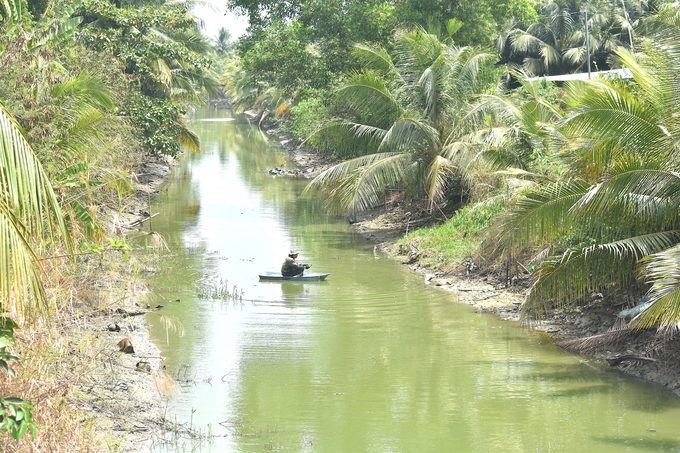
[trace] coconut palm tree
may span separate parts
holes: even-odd
[[[354,55],[363,67],[362,71],[351,74],[337,92],[338,108],[344,115],[330,122],[320,133],[335,130],[343,131],[367,147],[362,156],[335,165],[318,175],[305,189],[320,188],[333,209],[354,211],[376,206],[385,188],[396,187],[408,188],[415,194],[424,194],[428,200],[428,208],[431,212],[443,199],[448,177],[457,171],[455,161],[463,146],[458,139],[464,134],[458,127],[464,106],[476,89],[480,62],[487,56],[469,48],[442,44],[436,36],[419,29],[396,34],[395,59],[382,48],[363,44],[355,46]]]
[[[538,21],[526,27],[515,23],[497,39],[496,46],[501,56],[499,63],[507,63],[511,69],[519,66],[533,75],[544,75],[563,74],[586,71],[588,49],[586,45],[585,17],[583,3],[572,0],[551,0],[541,5],[541,14]],[[588,5],[591,12],[588,16],[590,43],[590,54],[592,66],[601,70],[608,69],[612,66],[615,49],[622,47],[632,50],[633,42],[633,28],[637,23],[636,19],[644,12],[644,6],[640,4],[632,4],[627,8],[624,1],[603,1]]]
[[[58,202],[47,176],[23,135],[20,128],[0,102],[0,303],[2,310],[7,311],[16,319],[42,308],[42,304],[34,302],[45,300],[40,278],[40,266],[35,246],[40,243],[43,250],[60,235],[68,249],[70,249],[69,233]],[[51,240],[41,242],[46,237]]]
[[[563,119],[564,112],[552,102],[544,98],[540,91],[540,85],[546,82],[528,81],[528,73],[515,70],[514,75],[523,89],[504,96],[495,94],[482,95],[466,116],[465,121],[475,125],[475,138],[482,145],[468,165],[472,166],[483,159],[490,168],[499,171],[512,169],[521,171],[528,176],[550,161],[553,147],[564,140],[555,126]],[[542,179],[546,175],[534,175]],[[470,167],[466,173],[473,173]]]
[[[578,17],[573,13],[578,12],[579,3],[572,0],[557,0],[543,4],[541,19],[528,27],[526,31],[516,29],[512,31],[511,45],[514,51],[523,55],[523,67],[532,74],[560,74],[570,72],[578,63],[580,59],[578,53],[571,51],[578,39],[577,33],[582,28]]]
[[[541,254],[534,284],[527,299],[526,309],[540,313],[555,305],[569,303],[590,292],[608,288],[612,283],[626,286],[640,282],[650,286],[650,305],[633,321],[636,327],[658,326],[664,329],[675,328],[680,318],[680,282],[677,278],[677,264],[680,260],[680,158],[677,145],[680,141],[680,52],[680,31],[677,10],[671,8],[658,14],[655,20],[667,22],[664,34],[656,38],[654,57],[638,62],[634,54],[619,50],[618,55],[634,75],[634,85],[619,81],[581,82],[569,85],[567,101],[572,111],[559,130],[569,139],[562,152],[574,162],[561,180],[526,191],[516,199],[511,210],[494,226],[491,238],[498,243],[507,255],[526,247],[537,247]]]
[[[218,30],[218,35],[215,41],[215,51],[219,54],[226,55],[230,53],[232,49],[233,45],[231,42],[232,37],[230,31],[223,27]]]

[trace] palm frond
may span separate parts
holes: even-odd
[[[580,47],[573,47],[565,51],[562,55],[562,59],[568,67],[576,67],[586,60],[586,49],[584,45]]]
[[[555,179],[549,175],[545,175],[524,170],[517,168],[506,168],[505,170],[501,170],[496,172],[497,174],[502,175],[506,177],[529,181],[532,181],[546,183],[554,183]]]
[[[355,44],[352,54],[357,60],[361,66],[367,69],[372,70],[384,75],[390,73],[400,77],[400,75],[395,66],[388,52],[380,46],[373,46],[365,44]]]
[[[166,60],[162,58],[155,58],[151,60],[151,65],[156,75],[168,93],[172,89],[173,83],[173,75],[170,66]]]
[[[630,90],[620,85],[614,85],[604,82],[587,82],[579,81],[566,84],[569,95],[569,102],[575,113],[569,116],[565,121],[565,127],[569,128],[569,133],[573,135],[598,140],[614,138],[622,145],[640,153],[665,153],[668,148],[668,136],[660,126],[659,117],[653,109],[649,109],[639,97]]]
[[[425,97],[425,116],[427,117],[435,124],[437,106],[438,96],[438,90],[439,86],[436,82],[435,76],[431,68],[427,68],[423,73],[419,81],[419,85]]]
[[[75,98],[96,108],[107,110],[112,110],[114,106],[109,88],[105,86],[104,82],[99,78],[85,72],[63,82],[54,85],[51,90],[51,97],[59,97],[64,95],[73,94]]]
[[[457,168],[447,159],[441,156],[437,156],[430,164],[426,170],[425,184],[428,196],[428,210],[432,211],[434,206],[440,204],[443,200],[446,187],[447,187],[449,176],[455,174]]]
[[[195,30],[188,30],[180,31],[174,30],[166,35],[174,42],[183,44],[182,45],[187,49],[192,52],[204,55],[209,53],[212,48],[211,44],[208,38]]]
[[[450,49],[451,55],[449,56],[451,60],[448,64],[448,71],[441,77],[450,83],[451,96],[461,107],[467,103],[469,97],[477,93],[478,79],[479,73],[483,63],[490,58],[489,54],[479,52],[469,47],[461,47],[463,48]]]
[[[176,125],[178,129],[179,133],[178,137],[180,145],[185,149],[199,154],[201,145],[200,138],[195,132],[191,130],[185,122],[179,117],[176,121]]]
[[[560,256],[554,256],[541,263],[536,272],[537,279],[527,298],[526,310],[544,312],[551,307],[570,303],[593,291],[599,291],[614,283],[627,285],[635,281],[635,266],[639,260],[667,249],[680,241],[680,230],[648,234],[607,243],[596,244],[576,250],[570,249]]]
[[[583,251],[567,250],[564,254],[547,259],[540,264],[535,273],[536,280],[530,291],[522,308],[525,314],[531,314],[537,317],[546,315],[549,309],[569,305],[594,291],[599,291],[613,284],[626,285],[635,281],[634,268],[634,259],[630,256],[621,257],[614,253],[609,255],[604,249],[599,253],[588,254]]]
[[[640,86],[640,90],[645,96],[646,104],[652,106],[654,111],[658,112],[659,116],[665,120],[661,125],[667,128],[673,129],[673,123],[678,123],[672,120],[673,116],[677,114],[678,104],[680,100],[680,93],[678,93],[678,85],[676,60],[659,55],[655,57],[652,64],[641,64],[636,56],[624,48],[615,53],[625,66],[632,72],[635,82]]]
[[[562,54],[559,50],[552,46],[543,42],[540,49],[539,54],[542,58],[547,71],[549,72],[554,69],[560,68],[562,64]]]
[[[619,240],[611,243],[598,244],[581,249],[585,256],[592,255],[598,252],[603,251],[609,255],[618,258],[632,257],[636,261],[650,255],[666,249],[677,243],[680,239],[680,231],[675,230],[671,231],[657,232]]]
[[[439,135],[437,130],[426,121],[424,121],[416,115],[412,115],[407,111],[403,116],[394,123],[386,133],[381,143],[379,150],[387,149],[406,150],[416,150],[414,154],[419,154],[419,149],[424,152],[429,154],[433,157],[438,155],[439,145]]]
[[[528,56],[524,58],[522,65],[526,72],[530,74],[539,75],[547,72],[547,68],[545,66],[543,58],[533,57]]]
[[[40,28],[36,27],[36,30],[27,44],[27,48],[32,50],[41,48],[45,46],[53,47],[66,40],[71,38],[75,33],[78,26],[82,22],[83,18],[81,16],[70,18],[67,15],[65,19],[59,18],[53,21],[46,28]]]
[[[337,188],[340,183],[359,168],[366,166],[370,166],[379,161],[393,157],[402,154],[400,153],[390,152],[392,153],[381,153],[358,157],[335,165],[323,171],[312,180],[304,189],[302,195],[306,195],[311,189],[322,189],[326,188],[326,191],[331,191]]]
[[[356,111],[365,112],[368,117],[373,119],[376,124],[390,123],[395,117],[397,117],[404,111],[399,102],[390,92],[385,80],[377,74],[367,71],[353,74],[349,79],[338,91],[336,97],[342,104]]]
[[[489,229],[490,238],[500,247],[509,247],[513,250],[520,250],[524,247],[541,242],[550,242],[554,236],[565,232],[569,232],[572,227],[572,219],[568,214],[574,204],[585,194],[591,186],[585,181],[578,179],[560,181],[542,187],[538,187],[521,192],[519,197],[511,203],[510,209],[499,218]]]
[[[633,333],[631,328],[625,327],[627,328],[616,329],[600,334],[587,337],[555,342],[555,345],[567,351],[579,353],[596,349],[610,348],[623,342],[625,338]]]
[[[538,54],[543,46],[546,45],[542,40],[526,31],[518,30],[514,37],[512,44],[512,47],[515,52],[522,53],[533,53]]]
[[[483,158],[486,164],[490,166],[496,173],[501,174],[502,169],[517,169],[523,171],[528,171],[523,156],[514,151],[512,147],[493,147],[486,147],[478,153],[475,159],[477,161]]]
[[[656,326],[663,331],[677,330],[680,319],[680,245],[676,245],[651,256],[642,261],[644,268],[642,275],[647,283],[652,285],[648,293],[651,305],[632,321],[635,328],[642,329]]]
[[[443,45],[436,35],[427,33],[421,28],[417,28],[409,31],[397,31],[396,35],[397,43],[396,49],[401,61],[412,68],[417,72],[419,72],[432,65],[433,62],[439,58],[443,51]]]
[[[8,311],[13,318],[22,319],[26,311],[33,307],[37,308],[36,312],[43,312],[43,303],[32,304],[31,301],[41,302],[45,300],[45,296],[40,276],[40,265],[37,257],[27,240],[30,236],[28,229],[22,224],[4,198],[0,198],[0,296],[3,302],[1,307],[3,311]]]
[[[63,219],[60,213],[58,201],[52,190],[48,177],[22,134],[19,126],[14,121],[0,102],[0,187],[4,188],[0,194],[14,209],[18,218],[24,221],[30,221],[26,225],[30,233],[39,236],[47,232],[52,234],[54,225],[64,236],[64,240],[69,241],[68,232]],[[50,216],[51,222],[41,222],[45,212]]]
[[[25,288],[32,288],[32,297],[42,302],[43,294],[37,275],[39,267],[28,242],[28,238],[41,238],[46,234],[54,244],[59,232],[69,252],[72,251],[69,233],[56,196],[44,170],[17,126],[0,102],[0,189],[0,199],[2,206],[2,214],[0,240],[2,244],[3,256],[0,260],[0,274],[4,280],[0,292],[3,301],[10,302],[10,291],[14,291],[15,306],[4,308],[22,312],[23,304],[33,299],[24,297]]]
[[[347,141],[352,141],[354,147],[357,141],[352,139],[370,138],[369,143],[375,143],[376,147],[383,139],[387,131],[381,128],[364,124],[356,123],[339,119],[331,119],[324,123],[305,140],[302,144],[310,143],[318,145],[325,135],[333,136],[333,142],[336,147]],[[360,152],[360,154],[370,154],[366,152]]]
[[[369,165],[359,167],[345,179],[339,187],[336,195],[341,202],[341,209],[346,210],[359,211],[374,207],[380,203],[380,196],[386,188],[395,187],[408,179],[407,175],[412,172],[411,157],[407,152],[386,157],[375,161]]]
[[[611,220],[637,217],[643,224],[654,225],[658,228],[664,228],[663,223],[658,223],[665,219],[673,225],[678,204],[677,195],[680,188],[680,174],[649,166],[648,163],[636,161],[631,159],[615,168],[616,172],[612,169],[603,182],[593,186],[573,208],[574,214],[592,217],[601,217],[604,212]]]
[[[57,144],[59,148],[65,153],[65,157],[70,161],[79,160],[85,155],[87,151],[96,149],[99,152],[105,153],[112,144],[101,140],[104,136],[102,132],[109,122],[117,122],[118,120],[104,113],[100,110],[90,106],[86,105],[80,108],[76,107],[74,113],[76,117],[72,119],[61,139]]]

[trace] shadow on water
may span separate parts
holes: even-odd
[[[556,382],[581,382],[584,380],[582,376],[570,370],[561,370],[553,372],[531,373],[524,375],[513,376],[508,379],[518,381],[533,381]]]
[[[553,392],[546,393],[543,397],[550,398],[570,398],[577,397],[590,396],[596,394],[606,393],[611,391],[612,386],[608,384],[596,384],[594,385],[585,385],[580,387]]]
[[[632,436],[630,437],[591,437],[592,440],[612,446],[619,447],[623,449],[629,449],[633,448],[637,451],[671,452],[680,452],[680,443],[674,439],[646,439]]]
[[[622,406],[626,408],[626,410],[651,414],[659,414],[677,407],[677,401],[672,398],[658,398],[654,397],[646,398],[640,398],[630,399],[622,401]],[[657,390],[663,392],[667,390],[659,386]],[[649,385],[653,387],[653,385],[645,382],[644,384]]]

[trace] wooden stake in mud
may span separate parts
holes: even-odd
[[[148,203],[149,221],[149,231],[152,232],[152,223],[151,219],[152,219],[151,213],[150,198],[150,194],[148,194]]]
[[[505,284],[505,288],[507,289],[509,285],[509,273],[510,261],[510,257],[508,257],[506,263],[506,269]]]

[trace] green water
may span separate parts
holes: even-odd
[[[587,364],[553,347],[546,336],[499,320],[497,316],[478,314],[448,293],[437,290],[393,260],[374,254],[374,245],[355,233],[345,220],[327,217],[317,199],[299,198],[307,180],[270,176],[262,171],[281,166],[289,158],[240,117],[233,121],[197,121],[193,124],[203,141],[203,153],[186,155],[153,205],[153,229],[164,236],[172,253],[157,265],[160,273],[153,278],[154,302],[166,305],[160,312],[180,319],[187,334],[167,333],[156,317],[149,317],[157,343],[162,348],[168,373],[180,380],[181,394],[170,399],[168,417],[204,436],[194,440],[169,434],[165,445],[157,445],[154,451],[249,452],[621,452],[680,451],[680,399],[665,389]],[[300,250],[300,261],[312,264],[312,271],[332,273],[327,281],[318,283],[259,283],[257,273],[278,268],[290,249]],[[198,297],[217,287],[227,288],[231,298]],[[199,111],[199,118],[230,118],[229,111]]]

